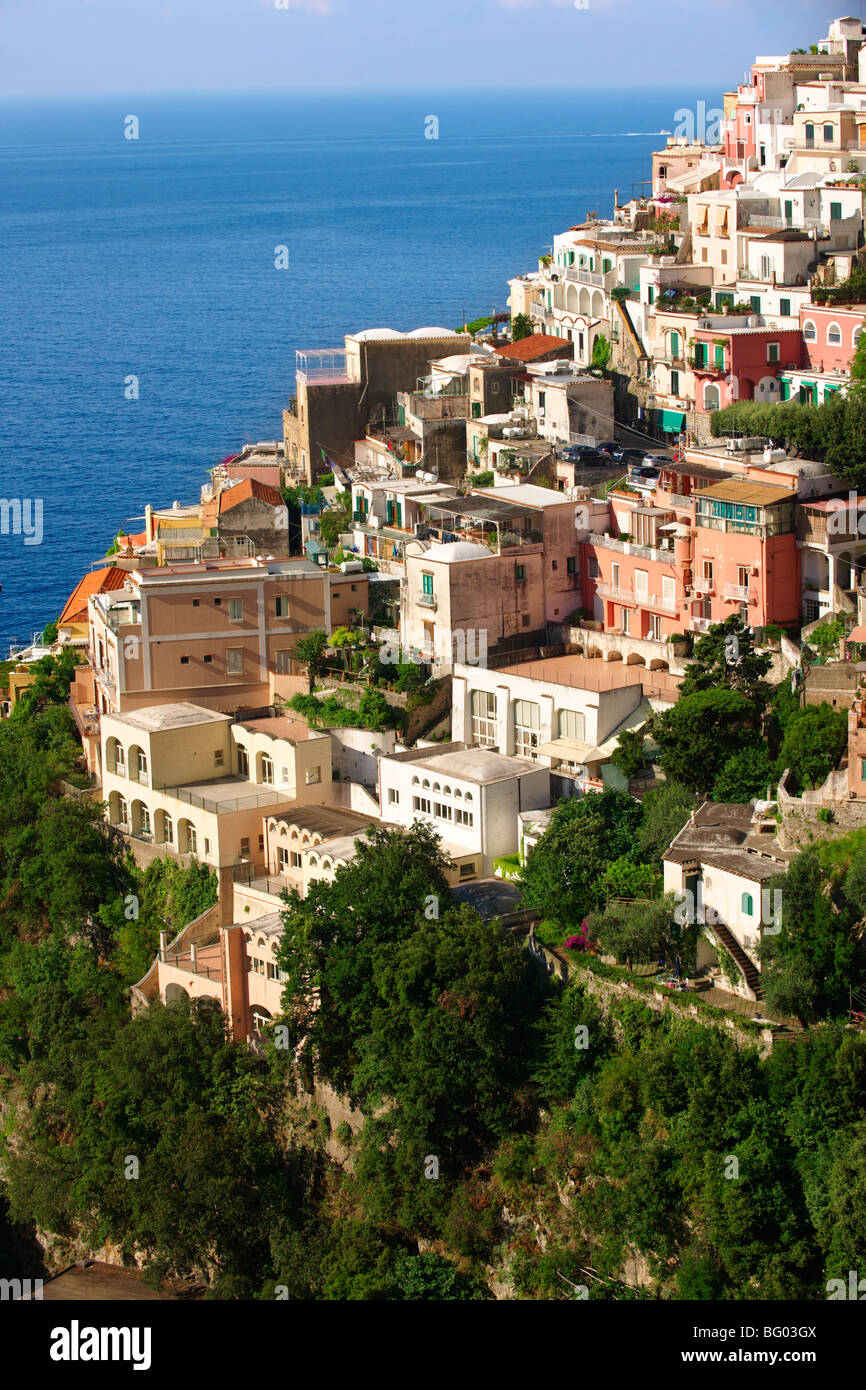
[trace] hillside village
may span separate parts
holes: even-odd
[[[609,1061],[635,1007],[701,1024],[766,1060],[831,1023],[846,1047],[866,1023],[866,339],[866,27],[842,17],[812,49],[756,59],[748,82],[724,96],[716,143],[677,133],[653,157],[651,182],[612,213],[557,232],[535,268],[510,280],[510,322],[347,333],[343,346],[301,350],[279,440],[253,443],[215,465],[194,504],[144,499],[144,531],[111,536],[54,621],[0,666],[5,898],[0,912],[64,917],[65,874],[95,873],[70,950],[89,940],[101,959],[119,941],[127,1012],[144,1027],[183,1029],[154,1006],[210,1002],[251,1067],[289,1026],[302,1104],[321,1113],[329,1159],[348,1164],[361,1129],[371,1132],[364,1182],[388,1149],[382,1097],[402,1097],[397,1055],[388,1061],[369,981],[397,1016],[420,955],[389,977],[376,941],[404,942],[404,889],[419,922],[417,952],[432,922],[467,960],[464,984],[433,990],[439,1015],[474,1021],[473,964],[513,947],[495,1015],[515,1036],[489,1049],[514,1061],[546,1027],[545,1059],[531,1075],[549,1111],[590,1084],[572,1039],[584,1024],[598,1031]],[[562,1296],[560,1266],[529,1268],[524,1234],[498,1267],[476,1173],[467,1166],[443,1237],[497,1296]],[[557,1259],[574,1274],[624,1289],[648,1283],[636,1217],[604,1212],[605,1248]],[[74,837],[98,829],[106,859],[63,860],[63,829],[51,843],[61,865],[49,889],[28,865],[42,792],[62,805]],[[506,1139],[493,1168],[516,1212],[535,1178],[525,1137]],[[722,1274],[699,1253],[684,1259],[679,1297],[731,1296],[737,1260]],[[466,1165],[518,1121],[518,1079],[504,1119],[466,1122]],[[4,992],[16,979],[39,1020],[49,1005],[5,938]],[[12,1164],[13,1211],[55,1229],[48,1183],[31,1211]],[[581,1191],[584,1151],[568,1160],[548,1237],[556,1245],[562,1191]],[[413,1197],[399,1221],[439,1232],[426,1197]],[[0,1018],[2,1065],[21,1052],[20,1023]],[[612,1079],[607,1104],[618,1125],[632,1103]],[[431,1140],[411,1141],[405,1163],[428,1164]],[[532,991],[580,984],[554,1008]],[[762,1267],[770,1298],[789,1276]],[[237,1287],[256,1290],[265,1276],[244,1270]],[[30,763],[44,780],[14,792]],[[803,1289],[821,1261],[802,1256]],[[625,1220],[631,1254],[610,1233]],[[537,985],[521,975],[527,946]]]

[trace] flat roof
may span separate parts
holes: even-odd
[[[352,832],[361,830],[372,824],[378,823],[374,817],[346,809],[313,805],[295,801],[287,802],[274,813],[273,818],[314,834],[322,835],[323,840],[346,835]]]
[[[557,491],[531,484],[515,484],[492,489],[482,488],[472,495],[479,497],[488,497],[501,502],[509,502],[535,508],[557,505],[573,505],[573,501]],[[552,446],[546,445],[548,450]]]
[[[311,729],[303,720],[293,719],[286,716],[280,716],[275,718],[263,718],[238,721],[243,727],[255,732],[261,732],[275,739],[280,739],[295,744],[328,736],[325,731]]]
[[[455,493],[453,498],[445,496],[429,503],[428,508],[431,514],[440,513],[456,517],[494,521],[508,521],[515,520],[526,515],[529,507],[499,498],[491,494],[478,492],[465,496]]]
[[[696,861],[760,882],[783,873],[787,867],[787,859],[792,857],[781,850],[775,837],[755,830],[752,823],[755,808],[749,804],[705,802],[694,814],[694,822],[688,821],[662,857],[665,861],[680,864]]]
[[[439,775],[446,775],[482,784],[503,780],[541,770],[538,764],[500,754],[490,749],[478,747],[462,748],[437,753],[435,749],[424,749],[414,757],[401,759],[404,763],[428,770]]]
[[[678,697],[679,679],[668,672],[653,670],[637,665],[628,665],[621,661],[607,661],[575,655],[565,655],[498,667],[495,674],[518,676],[549,685],[556,685],[598,693],[634,685],[641,685],[646,693],[675,702]],[[593,633],[587,630],[585,637],[587,646],[592,647]],[[471,673],[475,668],[461,668]]]
[[[731,479],[705,489],[698,494],[699,500],[707,498],[763,506],[772,505],[797,498],[796,490],[736,479]]]
[[[191,702],[178,702],[144,708],[105,716],[126,725],[151,732],[218,722],[231,723],[231,716],[196,705]]]

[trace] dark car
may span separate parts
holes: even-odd
[[[623,450],[623,446],[615,441],[602,441],[596,446],[599,451],[608,455],[611,459],[618,460]]]
[[[642,465],[646,457],[644,451],[631,448],[626,448],[621,453],[618,462],[628,465]]]
[[[567,461],[586,466],[595,465],[605,465],[609,459],[597,449],[589,446],[570,446],[562,450],[562,458]]]

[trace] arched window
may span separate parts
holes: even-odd
[[[704,408],[708,411],[714,411],[720,409],[720,392],[718,386],[712,383],[706,383],[704,391]]]
[[[468,791],[465,795],[465,802],[473,802],[473,795]]]
[[[858,347],[860,339],[864,330],[862,324],[854,329],[852,336],[852,345],[855,349]]]
[[[432,790],[435,792],[441,792],[441,787],[438,782],[434,782]]]
[[[805,320],[803,327],[803,334],[804,340],[812,342],[817,341],[817,332],[815,323],[810,320]]]
[[[827,332],[827,342],[831,345],[840,345],[842,341],[842,333],[840,325],[834,322],[829,325]]]
[[[446,784],[443,789],[443,794],[446,796],[452,796],[452,790],[449,785]]]
[[[419,785],[419,780],[420,780],[417,776],[413,776],[411,785],[415,786]]]
[[[428,779],[424,779],[422,783],[422,789],[430,789],[430,783]]]
[[[741,898],[741,907],[744,914],[750,916],[754,915],[754,904],[752,894],[743,891]]]

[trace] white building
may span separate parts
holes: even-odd
[[[380,759],[379,776],[382,819],[407,827],[420,820],[431,824],[442,837],[443,848],[455,864],[454,881],[461,882],[493,875],[495,859],[517,852],[517,818],[519,811],[544,808],[550,805],[550,777],[547,769],[522,759],[504,756],[487,748],[467,748],[461,741],[418,749]]]

